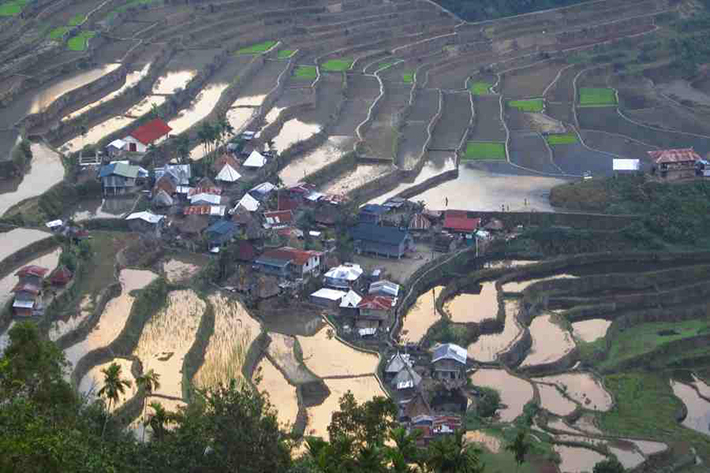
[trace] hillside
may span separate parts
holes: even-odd
[[[472,22],[487,20],[533,12],[543,10],[568,6],[584,2],[590,0],[479,0],[475,1],[471,0],[436,0],[438,4],[456,14],[464,20]]]

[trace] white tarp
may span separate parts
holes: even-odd
[[[640,170],[640,159],[613,159],[613,171],[636,171]]]
[[[255,150],[254,149],[247,159],[243,164],[244,167],[259,168],[263,167],[266,163],[266,158],[262,154]]]
[[[232,166],[227,163],[222,168],[218,174],[217,173],[216,180],[226,182],[236,182],[241,176]]]

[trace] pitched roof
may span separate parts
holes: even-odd
[[[396,376],[392,379],[392,385],[396,387],[399,390],[404,389],[408,389],[418,387],[422,380],[422,377],[408,365],[398,372]]]
[[[225,235],[231,232],[236,231],[236,225],[232,222],[228,220],[219,220],[207,228],[205,232],[211,233],[215,233]]]
[[[360,302],[362,300],[362,296],[357,293],[351,289],[346,295],[342,298],[340,306],[342,308],[353,308],[351,309],[357,308],[357,306]]]
[[[397,373],[403,369],[407,366],[411,366],[411,362],[410,355],[397,352],[396,354],[391,357],[388,363],[385,368],[385,372],[390,374]]]
[[[106,177],[111,175],[115,175],[127,178],[133,179],[137,178],[140,170],[139,166],[132,165],[120,162],[114,162],[109,164],[102,167],[99,174],[100,178]]]
[[[374,204],[367,204],[360,207],[360,212],[365,213],[378,215],[382,215],[389,212],[390,208],[382,205]]]
[[[338,279],[350,281],[354,281],[358,279],[363,273],[362,269],[359,265],[353,264],[346,264],[330,269],[325,275],[325,277],[334,279]]]
[[[431,228],[431,221],[422,214],[420,213],[414,215],[410,221],[409,226],[409,230],[427,230]]]
[[[230,154],[224,153],[216,159],[212,165],[212,169],[216,172],[219,172],[223,168],[225,164],[229,164],[231,167],[236,169],[239,165],[237,160]]]
[[[389,296],[393,297],[397,297],[400,289],[399,285],[390,281],[383,280],[372,283],[369,288],[369,294],[378,293],[383,293]]]
[[[390,297],[384,296],[374,295],[368,294],[363,297],[361,301],[358,305],[358,309],[381,310],[386,311],[391,309],[394,305],[394,299]]]
[[[298,199],[294,198],[289,198],[280,193],[277,197],[277,206],[278,210],[295,210],[300,207],[300,203]]]
[[[467,212],[463,211],[450,211],[452,210],[446,212],[443,228],[449,230],[465,232],[472,232],[480,226],[481,218],[473,218],[468,216]]]
[[[217,175],[216,180],[227,182],[235,182],[241,178],[241,175],[229,164],[225,164]]]
[[[161,118],[156,118],[137,128],[130,133],[131,136],[145,145],[148,145],[163,136],[167,135],[172,129]]]
[[[691,161],[695,162],[702,158],[695,152],[693,148],[686,148],[684,149],[672,149],[648,151],[649,156],[654,160],[656,164],[670,163],[687,162]]]
[[[241,240],[236,243],[235,255],[236,259],[242,261],[253,261],[256,256],[256,251],[253,245],[247,241]]]
[[[398,245],[404,240],[408,233],[405,231],[395,227],[385,226],[380,226],[373,224],[361,223],[350,229],[350,233],[353,239],[356,240],[368,241],[388,244],[393,245]]]
[[[290,224],[293,220],[293,214],[289,209],[284,211],[268,211],[263,213],[265,219],[267,224],[271,226],[278,225],[283,225]]]
[[[20,292],[28,292],[36,295],[41,292],[41,288],[38,286],[28,282],[23,282],[21,281],[16,284],[16,286],[10,291],[15,293]]]
[[[312,297],[315,297],[335,301],[337,301],[343,298],[346,294],[345,292],[327,288],[322,288],[311,294]]]
[[[248,193],[247,192],[237,204],[233,210],[235,213],[239,207],[243,208],[251,213],[259,209],[260,204],[258,200],[257,200]]]
[[[259,168],[263,167],[266,163],[267,159],[262,154],[255,150],[254,149],[247,159],[243,162],[243,167],[248,167]]]
[[[185,216],[192,215],[202,215],[223,216],[225,212],[226,207],[222,205],[192,205],[184,208],[183,212]]]
[[[291,262],[296,265],[301,266],[307,263],[312,258],[323,254],[319,252],[302,250],[290,247],[284,247],[282,248],[276,249],[265,252],[262,256],[274,260]]]
[[[275,185],[269,182],[265,182],[256,186],[249,191],[250,192],[254,192],[260,194],[265,195],[271,192],[276,189]]]
[[[207,177],[203,177],[197,184],[196,187],[207,188],[213,188],[217,187],[213,181]]]
[[[163,189],[159,189],[153,198],[153,202],[155,205],[168,206],[172,206],[174,202],[171,196]]]
[[[203,193],[194,194],[188,197],[191,204],[196,205],[203,203],[211,205],[220,205],[222,201],[222,196],[215,194]]]
[[[19,277],[30,276],[34,276],[38,277],[43,278],[49,270],[46,268],[35,265],[29,265],[20,269],[15,275]]]
[[[467,357],[467,353],[466,349],[454,344],[450,343],[446,343],[441,345],[435,350],[433,355],[432,362],[436,362],[443,359],[452,359],[462,364],[466,364]]]
[[[161,177],[157,179],[154,186],[154,190],[162,190],[170,194],[174,194],[177,190],[177,186],[178,182],[175,180],[173,175],[168,173],[164,173]]]
[[[198,186],[198,187],[193,188],[188,191],[188,196],[204,193],[205,194],[222,195],[222,189],[218,187],[202,187]]]
[[[49,279],[52,284],[67,284],[72,278],[72,272],[64,265],[59,265],[52,273],[49,277]]]
[[[165,216],[154,214],[148,211],[144,211],[140,212],[136,212],[131,214],[126,217],[126,220],[141,220],[151,224],[156,224],[162,220]]]
[[[123,149],[126,145],[127,144],[124,140],[120,139],[115,139],[107,145],[107,147],[112,146],[110,147],[114,147],[118,149]]]

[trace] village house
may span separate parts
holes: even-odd
[[[155,169],[155,176],[156,181],[165,175],[170,175],[177,186],[189,186],[192,173],[191,164],[166,164],[165,166]]]
[[[160,118],[155,118],[132,131],[130,134],[121,140],[127,144],[127,151],[130,152],[145,153],[150,145],[159,139],[169,134],[172,129]]]
[[[383,216],[390,211],[390,208],[382,205],[372,204],[366,204],[360,208],[358,215],[359,222],[364,223],[378,224],[381,223]]]
[[[225,165],[228,165],[234,169],[238,168],[239,164],[237,160],[231,154],[223,153],[220,157],[216,158],[212,164],[212,169],[215,174],[217,174],[222,170]]]
[[[328,288],[321,288],[315,292],[310,295],[310,301],[318,305],[329,308],[337,308],[341,300],[346,294],[346,292],[332,289]]]
[[[695,176],[695,164],[702,159],[692,148],[687,148],[683,149],[675,149],[657,150],[647,151],[653,163],[652,173],[659,172],[661,177],[671,179],[689,178]]]
[[[422,376],[417,373],[411,366],[408,365],[404,367],[395,375],[390,384],[399,394],[406,395],[414,392],[414,390],[418,389],[422,381]]]
[[[246,193],[229,213],[233,214],[237,212],[241,209],[245,210],[249,212],[256,212],[260,206],[260,202],[253,197],[248,193]]]
[[[451,233],[472,234],[480,227],[481,219],[472,216],[470,212],[459,210],[447,210],[444,218],[443,229]]]
[[[337,289],[349,289],[357,286],[360,279],[363,274],[363,270],[359,265],[351,263],[346,263],[331,269],[325,274],[325,285]]]
[[[353,316],[357,315],[358,307],[359,304],[362,300],[362,296],[353,290],[351,288],[342,299],[340,303],[341,314],[348,316]]]
[[[43,280],[49,269],[34,265],[24,267],[15,274],[20,279],[11,292],[15,293],[13,304],[13,308],[15,315],[22,317],[30,317],[34,315],[42,309]]]
[[[64,265],[60,265],[51,273],[48,279],[51,285],[61,287],[66,286],[71,280],[73,276],[72,272]]]
[[[397,284],[390,281],[384,280],[380,280],[372,283],[369,288],[369,294],[372,295],[387,296],[385,297],[397,298],[401,287]]]
[[[262,271],[279,276],[284,277],[304,278],[317,273],[320,269],[322,252],[300,250],[289,247],[284,247],[278,249],[267,251],[258,258],[255,263]]]
[[[250,195],[260,201],[266,201],[274,190],[277,189],[275,185],[269,182],[265,182],[256,186],[249,191]]]
[[[238,231],[238,226],[229,220],[219,220],[204,230],[204,235],[210,248],[210,249],[222,247],[232,241],[235,237]]]
[[[267,158],[257,150],[253,150],[247,159],[243,162],[242,167],[246,168],[250,170],[255,171],[263,167],[267,163]]]
[[[392,309],[395,304],[395,300],[389,297],[374,295],[365,295],[358,305],[358,315],[356,316],[355,325],[358,328],[380,328],[383,323],[387,321]]]
[[[433,378],[441,380],[459,380],[464,378],[467,358],[467,353],[466,349],[451,343],[447,343],[439,346],[434,352],[432,359],[432,364]]]
[[[224,183],[231,184],[238,181],[242,177],[236,170],[236,169],[229,164],[225,164],[216,176],[216,180]]]
[[[113,159],[118,157],[122,157],[127,152],[128,148],[128,143],[124,140],[120,139],[116,139],[110,143],[106,146],[106,152],[109,157]]]
[[[126,218],[129,228],[133,231],[153,233],[158,237],[159,237],[161,233],[164,216],[154,214],[149,211],[142,211],[130,214]]]
[[[411,398],[400,401],[398,406],[399,408],[399,413],[398,418],[399,422],[412,427],[419,425],[430,425],[433,420],[433,412],[431,407],[424,394],[421,390],[417,390]]]
[[[408,231],[393,227],[361,223],[350,229],[350,234],[354,241],[355,251],[358,253],[367,253],[382,256],[400,259],[413,245],[413,240],[411,235]]]
[[[102,187],[104,195],[119,195],[133,192],[136,188],[136,183],[140,168],[136,166],[119,162],[114,162],[102,167],[99,173],[99,177],[102,183]]]
[[[402,370],[406,367],[411,367],[412,363],[410,354],[402,354],[398,352],[391,356],[385,367],[384,371],[385,381],[389,382]]]
[[[289,210],[284,211],[267,211],[263,213],[264,219],[264,227],[268,229],[271,228],[277,229],[286,227],[292,224],[294,220],[293,213]]]

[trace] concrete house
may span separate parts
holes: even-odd
[[[363,270],[359,265],[350,263],[346,263],[331,269],[325,275],[325,285],[333,288],[342,289],[348,289],[355,287],[363,274]]]
[[[467,350],[455,344],[448,343],[440,345],[435,351],[432,358],[433,372],[433,377],[442,380],[459,380],[464,378],[467,358]]]
[[[161,215],[156,215],[149,211],[143,211],[141,212],[136,212],[129,215],[126,218],[129,228],[134,231],[147,232],[155,232],[156,236],[160,236],[160,232],[162,228],[163,221],[165,217]]]
[[[337,308],[341,300],[346,294],[346,292],[327,288],[322,288],[315,292],[310,295],[310,301],[315,304],[325,307],[332,308]]]
[[[354,241],[355,251],[358,253],[368,253],[386,257],[401,258],[413,245],[413,240],[411,234],[407,231],[394,227],[373,225],[375,224],[361,223],[350,229],[350,234]]]
[[[149,145],[155,142],[159,139],[169,134],[172,129],[160,118],[156,118],[142,125],[134,130],[126,137],[121,140],[127,144],[127,151],[131,152],[144,153],[147,151]]]
[[[374,295],[365,295],[358,305],[358,313],[355,324],[359,328],[378,328],[382,326],[383,322],[386,322],[395,304],[395,300],[389,297]]]
[[[119,195],[128,193],[134,191],[136,187],[136,182],[140,168],[137,166],[116,162],[103,166],[100,171],[99,176],[102,183],[102,187],[104,195]]]
[[[692,148],[672,149],[647,151],[653,163],[652,173],[658,171],[661,177],[672,179],[691,177],[695,176],[695,165],[702,158]]]
[[[369,294],[372,295],[387,296],[385,297],[397,298],[399,294],[400,289],[399,285],[390,281],[382,280],[371,283],[369,289]]]
[[[254,262],[264,271],[268,273],[284,277],[302,278],[317,273],[320,269],[322,254],[321,252],[300,250],[289,247],[284,247],[278,249],[267,251]]]

